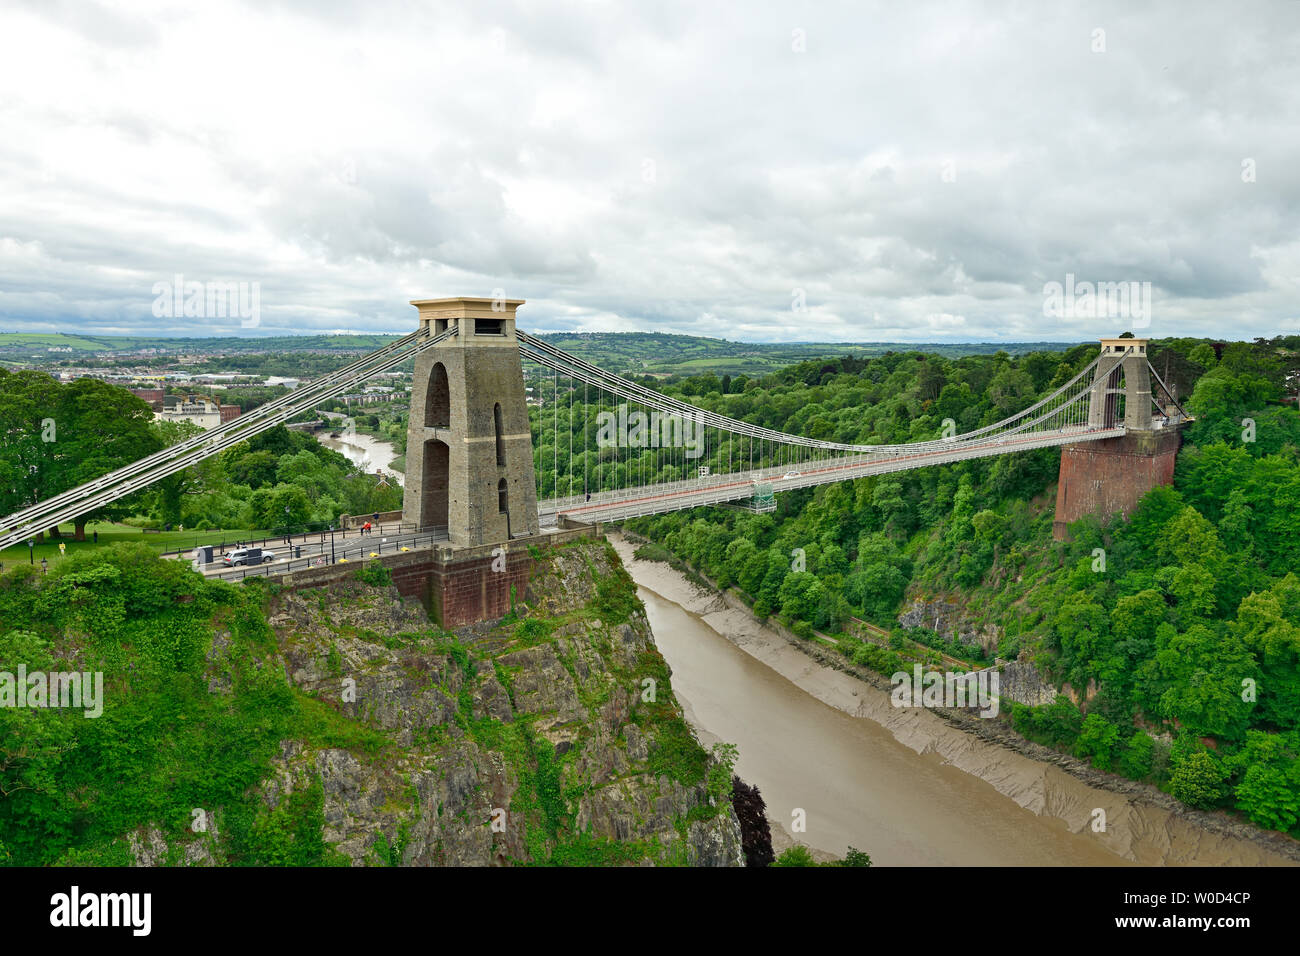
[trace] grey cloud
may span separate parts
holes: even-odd
[[[15,135],[0,151],[0,251],[0,315],[9,329],[71,321],[156,330],[143,287],[175,272],[264,282],[264,311],[283,329],[407,328],[412,294],[486,294],[498,287],[529,301],[523,321],[550,328],[640,327],[758,339],[1086,337],[1113,329],[1044,320],[1041,287],[1070,273],[1084,281],[1150,280],[1171,326],[1154,334],[1269,335],[1293,326],[1292,281],[1273,273],[1298,239],[1300,65],[1288,49],[1300,6],[1262,6],[1230,23],[1212,9],[1170,2],[1144,8],[1109,2],[1078,10],[955,2],[936,10],[891,5],[657,5],[646,9],[492,2],[475,6],[277,2],[288,26],[251,4],[226,9],[248,31],[300,31],[324,70],[342,70],[360,88],[363,115],[331,107],[303,76],[292,78],[303,111],[324,106],[332,121],[309,131],[300,146],[265,148],[240,128],[261,106],[240,100],[231,120],[123,101],[117,111],[83,109],[77,90],[24,90],[27,109],[0,107],[0,122]],[[83,4],[61,9],[70,29],[101,53],[157,42],[157,28]],[[57,182],[42,179],[42,142],[75,128],[93,145]],[[140,188],[176,173],[175,158],[197,148],[218,173],[180,195]],[[97,134],[107,155],[132,157],[115,184],[91,174]],[[168,38],[187,43],[187,10],[170,14]],[[812,317],[791,318],[792,289],[805,289]],[[1091,30],[1106,29],[1106,53],[1090,51]],[[807,52],[790,49],[793,29],[806,30]],[[1244,158],[1257,162],[1257,181],[1241,181]],[[147,60],[127,67],[150,79]]]

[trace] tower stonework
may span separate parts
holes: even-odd
[[[452,550],[499,544],[539,533],[532,444],[515,323],[516,308],[524,301],[458,297],[411,301],[418,310],[420,334],[430,336],[454,329],[457,334],[416,357],[408,429],[403,516],[403,528],[420,530],[445,529]]]
[[[1154,487],[1172,484],[1175,463],[1181,440],[1179,427],[1163,427],[1153,420],[1150,378],[1148,366],[1148,339],[1101,339],[1102,352],[1094,376],[1089,401],[1089,425],[1094,428],[1114,428],[1122,425],[1127,431],[1122,436],[1062,446],[1053,535],[1058,541],[1068,537],[1068,524],[1092,513],[1106,521],[1114,516],[1130,516],[1142,497]]]
[[[1124,397],[1123,425],[1130,430],[1148,430],[1152,428],[1150,377],[1148,369],[1148,339],[1101,339],[1101,354],[1094,375],[1089,402],[1089,426],[1109,428],[1119,424],[1118,399]]]

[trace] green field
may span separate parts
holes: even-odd
[[[86,527],[86,540],[81,542],[72,540],[73,527],[69,524],[60,526],[64,537],[57,540],[45,539],[30,549],[25,543],[0,551],[0,563],[7,569],[19,563],[39,564],[42,558],[52,563],[62,558],[58,545],[61,541],[66,547],[66,555],[122,542],[141,542],[153,549],[162,552],[192,549],[201,544],[220,544],[226,542],[257,540],[273,535],[273,532],[240,530],[148,532],[124,525],[104,522],[91,522]],[[92,541],[92,533],[98,531],[99,535],[98,545]]]

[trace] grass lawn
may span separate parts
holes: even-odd
[[[60,559],[59,542],[65,543],[67,554],[100,546],[129,541],[139,541],[160,552],[192,549],[200,544],[216,544],[255,540],[270,536],[267,532],[241,529],[231,530],[148,532],[125,525],[105,522],[91,522],[86,525],[86,540],[82,542],[72,540],[73,526],[69,524],[59,526],[65,537],[57,540],[45,539],[36,543],[29,560],[28,548],[25,543],[13,546],[0,552],[0,563],[6,568],[30,561],[38,566],[43,557],[52,562]],[[99,534],[98,545],[93,542],[92,535],[97,530]]]

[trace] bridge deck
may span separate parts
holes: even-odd
[[[590,502],[581,496],[539,502],[539,511],[544,525],[554,523],[561,514],[586,522],[619,520],[751,498],[757,482],[769,483],[776,492],[947,463],[1083,441],[1094,441],[1126,435],[1124,426],[1103,429],[1073,426],[1062,429],[957,445],[950,448],[893,456],[856,455],[791,466],[795,469],[768,468],[741,475],[733,474],[591,494]]]

